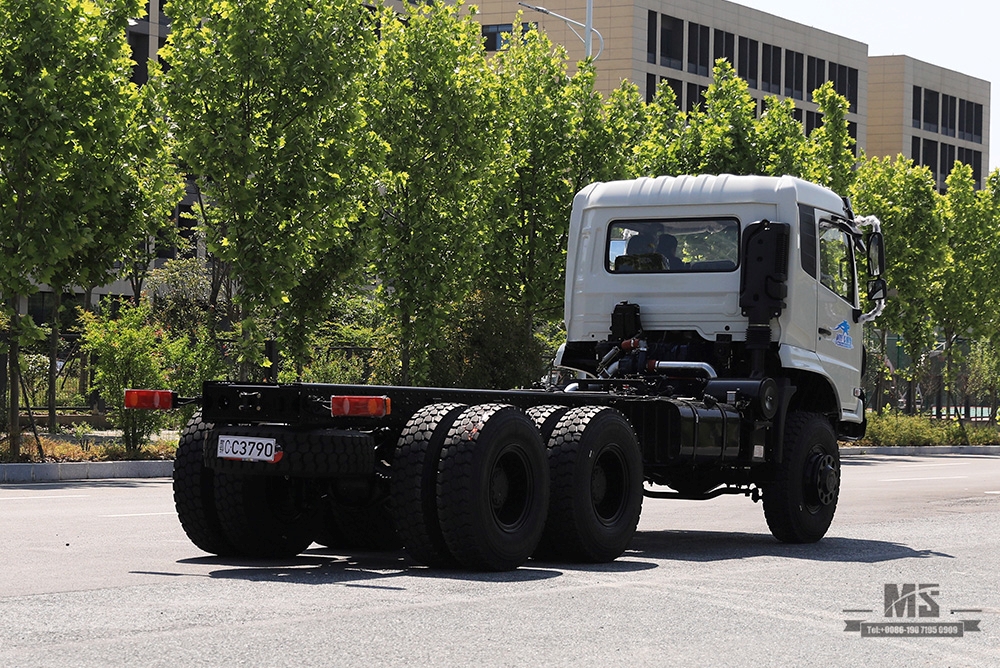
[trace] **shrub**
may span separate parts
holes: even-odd
[[[919,415],[913,416],[889,412],[882,415],[868,413],[868,425],[866,437],[859,441],[859,445],[876,446],[914,446],[937,445],[980,445],[1000,443],[1000,433],[995,425],[964,423],[964,430],[957,420],[938,420]]]
[[[115,320],[108,316],[91,313],[81,313],[84,334],[83,348],[93,355],[94,384],[109,407],[109,418],[113,425],[121,429],[124,447],[129,456],[135,456],[152,435],[165,424],[166,416],[161,411],[129,410],[124,409],[124,391],[129,388],[142,388],[157,389],[166,387],[166,376],[164,368],[164,349],[157,332],[149,323],[149,308],[147,304],[134,305],[123,300],[118,306],[118,316]]]

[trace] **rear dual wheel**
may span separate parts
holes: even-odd
[[[442,533],[449,550],[459,564],[469,569],[501,571],[515,568],[525,562],[536,548],[541,537],[549,501],[549,485],[548,465],[540,434],[530,419],[514,406],[487,404],[469,408],[457,416],[445,442],[438,465],[437,486],[437,511]]]
[[[548,456],[551,474],[551,498],[545,531],[536,554],[539,558],[589,562],[611,562],[623,553],[635,533],[642,506],[642,457],[634,431],[626,418],[611,407],[585,406],[557,411],[558,419],[553,422],[553,414],[536,413],[536,418],[544,416],[537,424],[546,432]]]

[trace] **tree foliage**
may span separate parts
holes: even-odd
[[[12,0],[0,4],[0,290],[11,308],[7,338],[10,346],[9,423],[14,458],[19,449],[17,355],[21,342],[40,336],[30,319],[20,319],[17,310],[18,297],[36,292],[40,284],[52,284],[58,294],[64,284],[103,275],[115,259],[114,246],[102,250],[102,243],[123,232],[122,221],[135,206],[135,145],[132,140],[138,93],[130,81],[131,69],[125,31],[128,19],[141,13],[139,0]]]
[[[172,19],[170,40],[160,55],[171,67],[159,75],[167,93],[169,116],[176,126],[182,163],[197,182],[209,205],[205,222],[209,250],[232,274],[242,315],[241,330],[249,343],[259,343],[260,317],[299,342],[323,307],[331,285],[351,266],[355,248],[351,224],[359,214],[358,158],[370,138],[362,108],[363,82],[368,75],[375,36],[370,14],[359,3],[344,0],[316,3],[305,0],[171,0],[164,9]],[[254,357],[255,346],[242,350],[243,357]]]
[[[506,141],[506,130],[495,123],[498,101],[495,77],[487,66],[479,24],[459,14],[460,7],[439,2],[409,6],[402,21],[387,12],[382,13],[377,68],[370,90],[372,126],[387,147],[384,170],[375,184],[369,222],[372,243],[371,270],[399,328],[402,382],[424,382],[430,365],[429,352],[440,329],[448,325],[452,307],[467,295],[478,273],[485,236],[483,213],[494,198],[493,168],[500,146]]]

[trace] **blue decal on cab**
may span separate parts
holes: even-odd
[[[837,346],[848,350],[853,349],[853,340],[850,334],[850,325],[848,321],[844,320],[834,329],[837,333],[834,339],[834,342]]]

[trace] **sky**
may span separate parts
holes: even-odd
[[[740,4],[868,44],[869,55],[904,55],[991,82],[992,99],[1000,86],[1000,5],[993,0],[952,0],[931,2],[927,0],[840,0],[836,3],[805,0],[732,0]],[[990,122],[991,138],[1000,130],[1000,105],[991,99],[991,114]],[[989,157],[989,171],[1000,166],[1000,149],[993,148]]]

